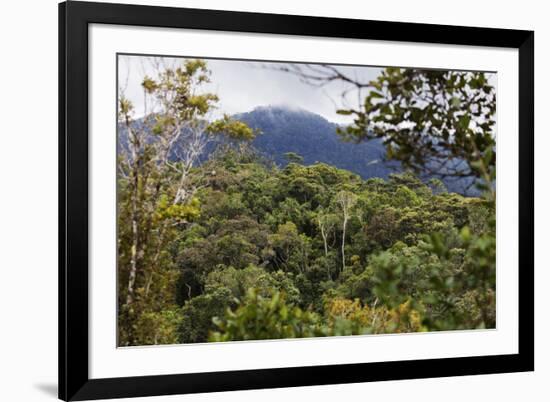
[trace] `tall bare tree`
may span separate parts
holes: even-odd
[[[342,267],[342,273],[345,268],[345,251],[346,231],[348,222],[352,215],[353,208],[357,201],[357,196],[349,191],[341,190],[336,196],[336,202],[342,214],[342,241],[341,245]]]
[[[127,313],[126,331],[122,341],[130,344],[134,342],[133,329],[137,312],[142,307],[134,305],[139,298],[148,309],[166,303],[174,297],[161,296],[162,290],[173,286],[173,275],[167,273],[170,269],[170,264],[163,260],[167,243],[174,234],[175,227],[185,224],[199,214],[199,203],[195,196],[201,185],[201,179],[193,171],[199,161],[208,142],[214,134],[226,134],[233,138],[253,138],[253,131],[242,123],[228,118],[212,121],[210,114],[218,100],[217,95],[203,91],[203,84],[208,83],[210,73],[204,60],[187,60],[170,67],[163,58],[153,58],[149,69],[154,74],[144,76],[141,85],[143,93],[143,115],[137,115],[132,100],[126,97],[124,88],[119,89],[119,156],[118,160],[119,184],[119,280],[126,281],[126,287],[119,287],[119,302],[120,310]]]
[[[325,259],[329,259],[328,258],[328,237],[334,229],[336,225],[336,221],[334,215],[321,210],[317,215],[317,224],[321,233],[321,236],[323,240]],[[326,261],[327,269],[327,277],[330,281],[331,278],[330,271],[330,265],[328,261]]]

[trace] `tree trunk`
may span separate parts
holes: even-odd
[[[330,267],[328,261],[328,252],[327,237],[327,233],[325,233],[324,228],[322,224],[321,219],[319,219],[319,225],[324,244],[325,259],[325,263],[327,268],[327,277],[329,281],[331,279],[330,272]]]
[[[135,133],[131,130],[129,122],[127,120],[127,127],[129,135],[131,135],[132,158],[133,166],[132,176],[133,181],[132,198],[132,211],[131,215],[132,235],[131,257],[128,283],[126,304],[129,305],[133,303],[134,295],[134,290],[137,272],[138,260],[139,235],[138,224],[139,217],[138,210],[139,178],[139,168],[138,157],[139,141]]]
[[[341,247],[342,261],[342,272],[344,271],[345,267],[345,244],[346,230],[347,222],[348,218],[346,213],[344,216],[343,226],[342,243]]]
[[[323,227],[321,225],[321,232],[324,244],[324,247],[325,257],[328,258],[328,250],[327,239],[327,235],[324,231]]]

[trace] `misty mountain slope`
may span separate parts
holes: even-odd
[[[293,152],[303,157],[303,164],[308,165],[321,162],[354,172],[364,179],[375,177],[386,178],[392,173],[398,173],[403,170],[398,162],[385,160],[386,149],[381,140],[375,139],[356,143],[342,141],[336,132],[337,125],[314,113],[301,109],[277,106],[263,106],[246,113],[237,114],[233,117],[262,132],[254,139],[252,144],[256,150],[269,159],[274,161],[278,166],[283,167],[289,162],[284,155],[289,152]],[[443,180],[449,191],[474,196],[479,195],[479,191],[474,187],[468,185],[472,182],[472,178],[449,178]],[[200,160],[204,161],[221,144],[227,143],[221,136],[207,145]],[[119,126],[119,148],[127,149],[127,135],[124,128]],[[175,146],[171,153],[171,158],[176,159],[178,148],[186,146],[183,138]],[[423,177],[424,181],[430,177]],[[148,140],[154,141],[152,137]]]
[[[284,154],[288,152],[295,152],[304,158],[303,163],[309,165],[319,161],[356,173],[364,179],[375,177],[386,178],[392,173],[397,173],[403,170],[399,162],[385,159],[386,149],[381,140],[375,139],[356,143],[343,141],[336,133],[337,125],[314,113],[301,109],[276,106],[257,107],[253,111],[237,115],[234,117],[263,132],[253,142],[254,147],[271,159],[280,166],[285,166],[288,162]],[[456,192],[472,196],[479,196],[479,191],[471,185],[473,178],[459,178],[447,177],[442,179],[449,191]],[[423,180],[428,180],[430,176],[422,176]]]
[[[385,149],[381,141],[373,140],[357,144],[342,141],[336,133],[337,125],[316,114],[304,110],[284,107],[259,107],[250,112],[237,115],[234,117],[248,124],[252,128],[260,130],[262,134],[257,136],[253,143],[254,147],[267,156],[271,158],[281,167],[288,163],[284,155],[288,152],[295,152],[304,158],[303,163],[308,165],[318,162],[330,164],[342,169],[353,171],[364,178],[379,177],[386,178],[390,173],[398,171],[399,165],[395,162],[384,161]]]

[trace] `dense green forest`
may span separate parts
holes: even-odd
[[[386,124],[384,132],[368,129],[368,136],[384,136],[389,156],[400,161],[410,171],[381,178],[364,179],[349,171],[323,163],[304,163],[300,154],[287,153],[288,164],[282,168],[257,152],[250,142],[260,133],[228,115],[208,121],[208,112],[218,102],[217,95],[200,91],[201,85],[209,81],[207,62],[187,59],[179,68],[161,70],[156,77],[143,77],[143,92],[156,106],[136,124],[132,102],[121,93],[119,100],[119,120],[127,132],[129,146],[118,155],[118,342],[119,346],[242,340],[491,328],[495,328],[495,239],[494,140],[487,132],[491,125],[488,116],[477,121],[487,129],[479,130],[465,118],[464,106],[487,101],[482,95],[492,91],[482,74],[417,72],[401,69],[387,69],[375,83],[363,109],[340,111],[357,116],[354,124],[339,133],[344,137],[365,135],[360,124],[379,115],[374,109],[387,106],[386,114],[405,121],[412,115],[397,109],[404,108],[403,93],[414,93],[417,84],[425,96],[431,86],[442,93],[463,93],[447,103],[447,114],[416,106],[419,121],[431,117],[433,126],[448,127],[453,122],[452,140],[442,131],[433,131],[442,137],[431,147],[421,140],[416,147],[396,129],[391,143],[392,128]],[[428,157],[460,157],[478,182],[481,197],[468,197],[447,191],[441,180],[420,181],[418,166],[431,166]],[[209,138],[221,136],[228,139],[203,161],[197,163]],[[186,145],[175,158],[169,158],[174,143],[183,141]],[[485,104],[468,110],[489,115],[494,111]],[[392,98],[392,79],[405,87]]]

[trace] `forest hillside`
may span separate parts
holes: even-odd
[[[164,68],[161,60],[152,64],[159,68],[154,77],[144,76],[141,85],[149,111],[137,118],[132,100],[119,93],[119,139],[117,173],[117,213],[118,345],[122,346],[393,333],[496,328],[496,257],[495,214],[496,143],[493,129],[497,95],[484,73],[386,68],[375,81],[356,84],[370,89],[360,108],[336,111],[352,117],[353,123],[340,128],[309,112],[279,108],[258,108],[248,114],[210,118],[220,98],[202,88],[210,79],[207,61],[186,59],[175,68]],[[456,193],[432,173],[461,180],[473,176],[478,196],[469,197]],[[306,75],[325,73],[332,78],[336,67],[315,65]],[[381,166],[382,148],[386,157],[401,167],[396,174]],[[304,75],[304,65],[296,65],[293,71]]]
[[[162,284],[162,292],[156,291],[163,309],[142,315],[133,342],[141,344],[204,342],[211,340],[230,340],[478,328],[494,327],[494,282],[485,280],[495,270],[495,261],[489,256],[482,260],[478,257],[494,244],[494,230],[491,223],[492,207],[485,200],[448,193],[442,183],[434,180],[428,186],[411,174],[390,175],[388,180],[377,178],[364,180],[356,174],[321,163],[306,165],[291,163],[281,169],[246,148],[237,150],[229,147],[218,151],[201,169],[205,187],[197,193],[192,225],[171,227],[171,245],[164,253],[162,271],[153,274],[171,279]],[[172,211],[161,206],[157,212],[161,220]],[[257,320],[266,321],[258,327]]]

